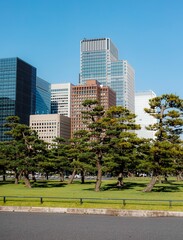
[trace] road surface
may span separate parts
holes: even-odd
[[[0,212],[0,239],[3,240],[183,240],[183,218],[154,218],[120,217],[101,215],[77,215],[50,213],[29,213],[7,212]]]

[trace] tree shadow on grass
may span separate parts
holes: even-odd
[[[137,188],[143,188],[147,185],[143,183],[138,183],[132,182],[134,183],[130,182],[125,182],[123,186],[121,187],[117,186],[117,184],[116,183],[112,184],[107,184],[102,187],[103,191],[111,190],[116,191],[123,190],[127,190]]]
[[[46,182],[48,181],[38,181],[40,182],[35,182],[32,184],[32,188],[53,188],[60,187],[64,187],[68,184],[64,182],[53,181],[49,182],[51,181]]]
[[[176,181],[169,181],[165,182],[162,183],[175,186],[182,187],[183,189],[183,181],[178,181],[180,182]]]
[[[84,180],[86,181],[82,184],[80,180],[75,180],[72,184],[85,185],[95,184],[95,181],[91,182],[93,181],[88,181]]]
[[[0,181],[0,186],[11,184],[14,184],[14,180],[10,181],[10,180],[6,181]]]
[[[155,186],[152,191],[153,192],[182,192],[181,187],[180,185],[174,184],[176,185],[172,185],[166,186],[168,185],[164,186]]]
[[[144,183],[137,183],[125,182],[123,186],[122,187],[118,187],[117,184],[118,183],[106,184],[105,185],[101,187],[101,191],[106,191],[110,190],[114,191],[125,190],[137,188],[143,188],[141,189],[145,188],[146,184]],[[93,188],[88,188],[83,190],[92,191],[95,189]]]

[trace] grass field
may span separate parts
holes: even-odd
[[[86,183],[82,184],[78,181],[75,180],[73,184],[67,184],[67,181],[63,182],[55,181],[36,181],[31,189],[26,188],[21,181],[17,186],[11,181],[4,182],[0,181],[0,196],[19,196],[43,197],[43,204],[41,204],[39,198],[30,199],[10,198],[4,203],[2,197],[0,199],[0,206],[30,206],[55,207],[100,208],[130,209],[164,210],[179,211],[183,211],[183,202],[172,202],[172,207],[169,207],[169,202],[139,201],[126,201],[126,205],[123,205],[123,200],[104,200],[104,198],[123,199],[159,200],[183,200],[183,182],[176,182],[176,179],[170,179],[169,183],[165,183],[157,184],[152,192],[148,193],[143,193],[142,191],[148,182],[150,178],[126,178],[124,181],[124,186],[121,190],[116,187],[116,180],[102,180],[102,188],[100,192],[95,192],[94,190],[95,182],[91,180],[86,181]],[[53,197],[76,198],[99,198],[96,200],[83,200],[83,204],[80,204],[79,199],[71,200],[73,199],[46,199],[45,197]]]

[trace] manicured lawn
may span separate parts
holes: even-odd
[[[106,208],[129,209],[137,209],[160,210],[183,211],[183,202],[176,203],[172,202],[173,207],[169,208],[169,202],[165,202],[131,201],[126,201],[125,207],[122,200],[90,200],[83,200],[82,206],[79,199],[71,200],[73,199],[46,199],[45,197],[53,197],[76,198],[104,198],[123,199],[121,198],[130,199],[157,200],[183,200],[183,182],[176,182],[176,179],[171,178],[169,184],[165,183],[157,184],[151,193],[143,193],[142,191],[148,182],[150,178],[126,178],[124,181],[125,185],[121,190],[116,187],[116,180],[103,180],[102,184],[102,188],[100,192],[95,192],[94,190],[95,182],[87,180],[85,184],[81,184],[80,181],[74,181],[74,183],[69,185],[66,180],[64,183],[57,181],[36,181],[31,189],[26,188],[22,182],[17,185],[10,181],[4,182],[0,181],[0,196],[22,196],[43,197],[42,205],[39,198],[31,199],[7,199],[7,203],[3,203],[3,198],[0,198],[0,205],[5,206],[36,206],[59,207],[71,207],[94,208]]]

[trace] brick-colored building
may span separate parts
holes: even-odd
[[[96,80],[87,80],[85,85],[81,85],[75,86],[72,87],[71,104],[71,137],[75,131],[79,130],[84,129],[83,121],[81,112],[85,109],[82,105],[83,102],[88,99],[93,100],[98,100],[98,101],[104,108],[106,111],[109,107],[117,105],[116,104],[116,93],[109,87],[100,85],[98,81]]]

